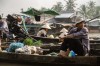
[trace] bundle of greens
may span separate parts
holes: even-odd
[[[43,44],[41,40],[37,40],[39,41],[36,41],[32,44],[35,46],[41,46]]]
[[[41,40],[35,41],[34,42],[33,38],[26,38],[23,43],[26,45],[31,46],[41,46],[42,45],[42,41]]]
[[[31,38],[27,38],[22,42],[26,45],[32,46],[33,44],[33,39]]]

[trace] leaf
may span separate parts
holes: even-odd
[[[26,45],[32,46],[33,44],[33,39],[31,38],[26,38],[23,43]]]

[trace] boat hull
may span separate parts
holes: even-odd
[[[80,66],[84,65],[87,66],[85,65],[94,66],[100,65],[99,61],[100,63],[100,57],[98,56],[90,56],[84,57],[84,56],[70,57],[64,58],[56,56],[51,56],[39,55],[35,55],[23,54],[9,53],[0,53],[0,61],[3,61],[13,63],[21,63],[30,64],[34,65],[32,64],[38,65],[42,65],[40,64],[45,65],[50,65],[48,66],[53,65],[65,65],[63,66],[68,65],[72,65],[76,66],[74,65],[78,66],[82,65]]]

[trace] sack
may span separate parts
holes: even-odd
[[[8,49],[8,52],[15,52],[16,49],[21,48],[25,45],[24,44],[19,42],[16,43],[16,42],[12,43],[11,43]]]

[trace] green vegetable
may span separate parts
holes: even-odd
[[[36,41],[32,44],[35,46],[41,46],[42,45],[42,41],[40,40]]]
[[[26,38],[23,43],[26,45],[33,46],[41,46],[42,45],[42,41],[41,40],[35,41],[31,38]]]
[[[33,44],[33,39],[31,38],[26,38],[23,43],[26,45],[32,46]]]

